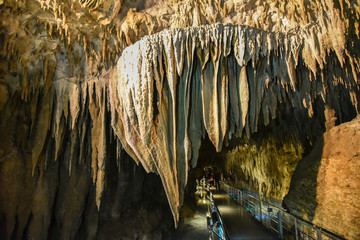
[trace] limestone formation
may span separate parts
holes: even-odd
[[[357,207],[357,199],[359,199],[360,189],[359,182],[359,156],[360,150],[359,143],[359,116],[351,121],[332,128],[328,128],[323,137],[318,141],[310,154],[299,163],[299,167],[294,174],[290,190],[284,201],[292,213],[303,216],[306,220],[311,221],[320,226],[340,235],[342,235],[347,239],[358,239],[360,235],[359,228],[359,211]]]
[[[133,1],[129,0],[6,0],[0,2],[0,227],[0,237],[48,239],[61,232],[61,238],[95,238],[99,227],[105,226],[103,214],[115,200],[108,196],[109,186],[114,176],[119,177],[119,186],[128,186],[122,180],[136,178],[130,167],[124,167],[124,151],[147,171],[160,175],[176,225],[179,219],[179,209],[182,203],[189,170],[196,167],[202,140],[208,137],[218,152],[225,148],[241,149],[246,144],[256,147],[252,141],[274,139],[278,144],[286,143],[287,139],[296,139],[296,161],[290,161],[286,174],[279,174],[283,179],[272,182],[266,173],[250,173],[251,164],[243,168],[265,193],[277,189],[273,195],[282,198],[287,191],[289,180],[304,148],[310,146],[325,130],[325,105],[333,110],[338,124],[352,119],[358,114],[360,97],[359,80],[359,23],[360,5],[358,1],[317,0],[303,1],[268,0],[264,1],[236,0],[219,1],[189,0],[180,1],[166,0]],[[154,211],[154,221],[135,236],[148,236],[157,226],[160,217]],[[114,210],[114,219],[129,219]],[[123,196],[125,190],[119,187],[117,196]],[[116,165],[122,175],[116,175],[113,170]],[[287,186],[273,187],[280,182]],[[144,209],[144,215],[153,214]],[[285,164],[281,160],[273,164]]]
[[[311,71],[305,63],[308,55],[302,51],[309,43],[297,35],[289,36],[267,32],[245,26],[220,25],[168,30],[144,38],[124,50],[118,62],[116,72],[111,79],[111,103],[116,103],[112,108],[112,124],[123,145],[131,149],[132,157],[142,163],[146,170],[160,173],[176,222],[178,218],[178,213],[189,168],[189,162],[195,162],[202,136],[207,134],[218,152],[221,151],[224,141],[233,137],[249,136],[258,131],[259,126],[267,126],[271,120],[278,117],[280,106],[285,109],[287,115],[298,113],[293,131],[303,136],[310,135],[311,131],[303,127],[305,118],[313,119],[315,101],[321,101],[322,105],[329,104],[340,114],[344,103],[333,97],[332,89],[347,89],[342,97],[351,101],[354,108],[358,109],[358,84],[354,77],[348,78],[345,74],[339,77],[347,80],[345,85],[339,84],[338,80],[326,73],[328,69],[339,68],[343,60],[336,61]],[[197,134],[190,135],[191,129],[197,129]],[[196,101],[192,101],[192,96],[199,96]],[[357,94],[356,98],[351,98],[352,92]],[[292,174],[288,174],[288,184]],[[286,191],[282,191],[282,198]]]

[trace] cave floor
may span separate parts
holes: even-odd
[[[244,209],[240,204],[235,201],[228,195],[224,192],[213,192],[213,199],[217,206],[227,230],[232,240],[238,239],[255,240],[264,240],[277,239],[276,235],[275,235],[268,230],[253,218],[251,214]]]
[[[196,206],[197,210],[197,211],[193,217],[186,218],[180,221],[178,227],[173,233],[170,239],[173,240],[205,240],[209,239],[209,233],[207,228],[207,224],[206,213],[208,209],[209,204],[208,200],[203,201],[199,199]]]
[[[259,223],[239,204],[224,192],[220,191],[220,192],[214,191],[213,196],[214,200],[220,212],[227,229],[232,239],[249,239],[254,240],[277,239],[275,235],[268,230]],[[209,207],[209,200],[203,200],[199,198],[196,205],[196,212],[194,216],[183,219],[180,222],[177,229],[172,233],[169,239],[174,240],[205,240],[209,239],[209,232],[207,228],[207,224],[206,213]],[[203,199],[206,199],[204,195]]]

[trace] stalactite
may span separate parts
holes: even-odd
[[[303,112],[307,113],[306,120],[315,119],[319,104],[329,104],[335,109],[340,121],[347,118],[348,100],[358,112],[359,105],[359,57],[351,34],[358,34],[359,4],[351,1],[340,1],[340,9],[330,0],[323,4],[311,0],[312,10],[302,5],[297,8],[282,0],[275,8],[273,2],[263,1],[256,6],[250,1],[239,3],[226,2],[223,7],[208,0],[184,1],[191,7],[173,7],[171,2],[164,2],[149,9],[134,10],[141,2],[129,10],[122,1],[83,0],[79,1],[40,0],[16,1],[8,0],[0,10],[2,17],[1,34],[5,34],[1,51],[3,62],[8,61],[15,65],[12,70],[5,70],[0,87],[0,111],[8,111],[9,103],[19,106],[29,104],[27,121],[31,122],[22,135],[14,137],[19,152],[29,152],[30,166],[4,164],[5,177],[9,178],[15,169],[30,169],[35,178],[40,173],[40,179],[32,188],[38,195],[33,203],[45,202],[50,209],[51,199],[45,201],[41,191],[49,180],[44,169],[51,168],[51,159],[66,169],[68,183],[60,189],[69,189],[78,183],[84,187],[78,195],[83,204],[89,187],[85,183],[92,180],[96,190],[96,206],[100,209],[108,160],[109,126],[107,114],[111,114],[111,126],[116,136],[119,172],[122,148],[138,163],[142,163],[145,171],[159,173],[177,224],[189,168],[196,166],[202,139],[207,135],[219,152],[230,137],[249,138],[281,114],[296,117],[296,131],[306,135],[311,129],[301,119]],[[8,234],[25,229],[31,211],[22,209],[25,205],[20,199],[18,203],[6,203],[3,208],[9,208],[4,215],[9,223]],[[82,211],[80,204],[73,207],[74,219],[61,214],[55,217],[60,222],[66,222],[63,231],[63,238],[72,238]],[[36,221],[44,221],[45,230],[49,220],[45,210],[34,214]],[[73,195],[60,196],[59,204],[71,202]],[[28,235],[36,238],[41,234],[30,230]],[[91,178],[76,174],[91,172]],[[110,67],[120,55],[117,65]],[[270,14],[266,3],[274,12]],[[15,217],[24,215],[17,222]],[[42,32],[40,24],[46,24]],[[85,167],[91,161],[91,169]],[[19,194],[11,190],[11,195]],[[150,33],[158,34],[144,37]],[[111,74],[106,75],[108,67]]]
[[[311,82],[315,82],[325,104],[327,95],[331,94],[326,86],[334,80],[322,77],[326,67],[326,60],[329,56],[319,58],[321,50],[315,35],[311,31],[310,42],[296,35],[285,35],[265,32],[243,26],[232,26],[215,25],[209,26],[168,30],[152,36],[148,36],[123,51],[110,85],[111,93],[112,125],[125,150],[143,164],[146,170],[160,173],[176,223],[178,221],[181,202],[190,162],[196,163],[201,139],[205,131],[217,150],[221,151],[223,143],[234,131],[239,138],[245,131],[247,137],[258,131],[259,126],[266,126],[277,117],[278,104],[286,105],[288,109],[299,111],[307,111],[309,118],[313,117],[313,103],[317,98],[312,92]],[[302,127],[302,120],[298,119],[297,132],[307,134]],[[345,89],[349,90],[358,83],[353,79]],[[197,126],[198,134],[190,133]],[[309,74],[302,74],[299,81],[299,75],[305,70]],[[338,59],[339,66],[342,59]]]

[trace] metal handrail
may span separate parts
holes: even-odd
[[[292,235],[295,235],[296,240],[312,239],[317,240],[321,240],[324,235],[327,239],[336,240],[343,240],[345,239],[325,229],[315,225],[290,213],[286,212],[286,210],[282,208],[267,202],[262,199],[244,191],[233,187],[223,182],[220,183],[221,188],[235,200],[241,203],[242,206],[249,209],[250,212],[266,227],[277,233],[280,239],[284,239],[284,235],[283,230]],[[276,223],[277,229],[272,226],[271,222]],[[263,218],[266,216],[267,221],[263,223]],[[264,211],[264,206],[267,205],[267,210]],[[258,204],[253,200],[252,199],[258,200]],[[257,210],[260,213],[257,216]],[[271,214],[274,209],[274,214]],[[252,206],[253,210],[250,210]],[[275,210],[277,213],[275,214]]]
[[[223,218],[218,208],[213,199],[212,193],[207,189],[205,189],[205,191],[209,191],[210,193],[210,199],[209,197],[211,208],[215,209],[218,214],[224,229],[224,230],[223,234],[224,232],[225,238],[226,240],[230,240],[230,239],[227,228],[226,227],[222,219],[223,219]],[[214,231],[212,230],[221,240],[222,237]]]

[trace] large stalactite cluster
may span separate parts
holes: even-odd
[[[329,105],[336,110],[341,122],[343,105],[351,104],[358,111],[359,85],[348,63],[350,74],[341,71],[340,75],[328,74],[329,69],[341,69],[341,62],[350,62],[346,59],[326,59],[318,61],[330,61],[322,69],[320,62],[311,72],[308,58],[314,59],[317,52],[307,55],[313,41],[301,38],[297,35],[288,36],[271,33],[248,27],[213,25],[208,27],[169,30],[145,38],[124,50],[117,66],[117,71],[111,79],[112,125],[125,148],[135,160],[140,161],[146,170],[159,173],[162,179],[176,221],[187,178],[189,164],[196,165],[201,139],[207,134],[217,151],[221,151],[224,141],[236,137],[249,136],[258,131],[259,125],[266,126],[280,114],[278,108],[289,117],[294,117],[297,121],[292,134],[311,135],[311,120],[314,116],[315,106],[319,100],[322,106]]]
[[[9,0],[0,2],[1,23],[0,70],[0,138],[2,145],[0,149],[0,222],[6,222],[6,237],[21,236],[25,232],[29,235],[46,238],[53,218],[68,225],[60,227],[65,237],[74,238],[82,223],[81,218],[88,213],[87,196],[90,191],[99,211],[106,188],[111,159],[116,159],[120,170],[123,149],[148,172],[153,172],[160,175],[176,224],[179,219],[179,209],[183,200],[189,170],[196,166],[202,139],[207,135],[217,151],[234,142],[248,143],[264,129],[272,129],[281,144],[281,135],[288,135],[302,142],[311,141],[324,131],[324,106],[334,109],[339,123],[350,120],[358,113],[360,97],[359,82],[359,3],[355,1],[235,1],[142,1]],[[77,185],[79,206],[66,219],[65,214],[52,212],[55,205],[62,209],[74,198],[67,193],[73,185]],[[18,182],[28,185],[28,191],[22,192]],[[30,208],[24,209],[25,201],[33,201]],[[38,233],[40,222],[45,222],[44,228]],[[117,146],[115,154],[109,146]],[[278,196],[287,192],[287,185]],[[285,177],[291,177],[293,167]],[[285,122],[292,122],[287,128]]]

